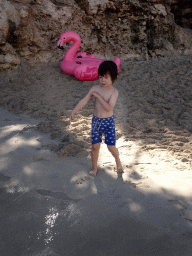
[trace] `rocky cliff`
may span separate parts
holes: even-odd
[[[55,47],[61,33],[67,31],[73,31],[79,34],[82,40],[80,49],[89,53],[95,53],[106,58],[114,56],[118,56],[125,59],[133,58],[145,59],[150,57],[176,55],[180,54],[188,55],[192,54],[192,5],[189,0],[97,0],[1,0],[0,7],[0,69],[4,70],[20,64],[22,58],[26,59],[33,65],[38,62],[45,63],[51,61],[56,61],[62,59],[64,53],[71,44],[65,46],[63,52]]]

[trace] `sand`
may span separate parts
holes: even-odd
[[[114,112],[116,121],[117,133],[117,138],[121,138],[124,141],[133,141],[140,145],[141,151],[155,156],[160,155],[164,158],[166,154],[170,162],[175,160],[175,165],[179,168],[190,168],[192,155],[191,151],[192,143],[192,108],[191,101],[192,93],[191,84],[192,70],[191,72],[192,62],[190,57],[182,57],[156,59],[148,61],[122,61],[121,68],[121,72],[114,86],[119,90],[119,98]],[[1,93],[0,104],[5,108],[18,114],[25,114],[35,117],[42,117],[46,120],[33,127],[25,127],[25,129],[35,129],[44,132],[50,132],[53,139],[57,137],[61,137],[61,143],[60,148],[54,148],[61,157],[76,156],[85,156],[90,149],[90,128],[93,109],[93,99],[76,115],[75,122],[69,123],[69,116],[71,111],[81,98],[83,98],[91,87],[99,82],[85,82],[77,81],[74,77],[66,75],[60,70],[59,63],[53,63],[45,65],[39,65],[35,67],[30,67],[24,63],[17,70],[1,73]],[[129,150],[128,146],[123,147]]]
[[[191,188],[192,178],[192,149],[192,119],[191,90],[192,62],[190,57],[180,56],[180,57],[156,59],[145,61],[122,61],[120,74],[114,85],[119,91],[119,97],[114,113],[116,122],[117,144],[124,169],[124,174],[117,174],[114,160],[107,150],[106,145],[102,143],[98,174],[95,178],[89,177],[88,173],[91,167],[90,146],[91,121],[93,108],[93,101],[89,102],[75,117],[75,121],[70,123],[69,118],[70,112],[79,101],[97,81],[91,82],[85,82],[77,81],[74,77],[66,75],[60,70],[59,62],[31,67],[24,63],[16,70],[1,73],[0,81],[1,91],[0,101],[1,107],[1,134],[3,149],[1,153],[1,161],[2,165],[0,178],[4,188],[15,189],[16,185],[11,182],[15,179],[19,181],[21,189],[37,189],[41,195],[41,190],[59,192],[64,192],[74,200],[80,200],[96,195],[100,195],[98,191],[113,191],[117,187],[126,191],[133,189],[132,196],[140,194],[140,202],[142,195],[161,195],[171,208],[175,210],[177,215],[181,217],[187,226],[191,228],[192,218],[192,192]],[[21,170],[23,167],[25,174],[34,175],[32,166],[37,165],[39,172],[31,179],[24,177]],[[19,145],[25,144],[27,148],[33,147],[30,153],[26,151],[25,157],[19,157],[25,147],[15,146],[15,142]],[[136,200],[134,203],[128,202],[134,213],[140,210]],[[20,166],[15,173],[13,166],[9,169],[7,164],[16,161],[16,166]],[[10,139],[8,148],[6,142],[6,135]],[[153,206],[149,213],[153,214]],[[54,183],[51,175],[55,176]],[[43,182],[39,177],[44,177]],[[24,143],[24,139],[29,142]],[[51,166],[55,166],[55,171]],[[159,209],[156,204],[155,209]]]

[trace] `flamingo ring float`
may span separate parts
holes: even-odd
[[[60,49],[64,49],[63,48],[64,43],[69,43],[67,42],[73,41],[73,45],[69,48],[65,54],[63,59],[60,65],[61,69],[66,73],[70,75],[74,75],[78,80],[85,81],[93,81],[97,79],[98,79],[98,71],[99,65],[105,60],[97,59],[97,58],[94,54],[88,55],[84,52],[77,52],[79,48],[81,43],[81,39],[78,34],[68,31],[70,32],[66,32],[61,35],[57,45]],[[114,60],[116,64],[118,69],[118,74],[119,72],[120,68],[120,60],[117,56]]]

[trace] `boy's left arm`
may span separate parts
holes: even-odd
[[[104,100],[102,96],[97,92],[94,92],[91,94],[97,98],[104,109],[109,112],[112,111],[116,104],[116,103],[118,96],[118,92],[119,91],[115,90],[112,95],[108,102]]]

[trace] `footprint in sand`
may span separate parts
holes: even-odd
[[[150,186],[141,182],[136,183],[132,182],[131,181],[131,185],[135,188],[139,187],[142,188],[150,188]],[[126,180],[125,179],[124,184],[127,184],[128,180]]]
[[[184,219],[185,217],[185,220],[190,222],[191,224],[192,220],[192,214],[190,210],[188,209],[178,200],[172,199],[174,200],[167,200],[170,202],[179,210],[179,215],[183,217]]]
[[[76,182],[76,184],[84,184],[82,183],[88,180],[90,180],[90,177],[86,176],[82,177],[84,178],[79,178]]]
[[[142,183],[140,182],[138,183],[131,183],[131,185],[135,188],[140,184]]]
[[[33,161],[37,162],[40,161],[47,161],[47,159],[40,157],[33,157]]]

